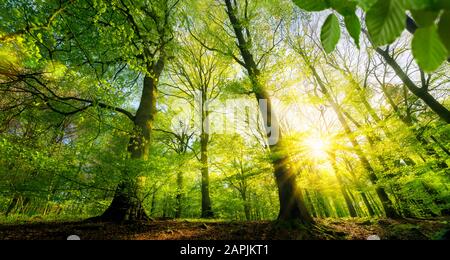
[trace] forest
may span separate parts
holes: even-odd
[[[374,236],[379,239],[450,240],[450,1],[446,0],[0,0],[0,239],[65,239],[70,235],[78,235],[82,239],[159,240],[274,240],[364,240]]]

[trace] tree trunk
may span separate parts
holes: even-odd
[[[391,57],[388,52],[383,50],[379,48],[376,48],[377,53],[378,53],[385,59],[386,63],[390,65],[397,75],[411,92],[420,99],[433,111],[444,121],[448,124],[450,124],[450,111],[443,105],[438,102],[428,91],[428,89],[421,88],[416,85],[403,70],[394,58]]]
[[[364,154],[359,143],[353,135],[353,133],[345,117],[343,112],[340,107],[330,94],[329,90],[324,83],[314,67],[310,64],[308,59],[304,53],[300,54],[308,65],[312,73],[324,95],[334,111],[345,132],[347,137],[355,150],[355,152],[364,168],[367,171],[368,177],[372,184],[376,185],[378,181],[378,177],[376,176],[375,171],[367,158]],[[384,188],[377,185],[375,189],[377,194],[381,201],[387,217],[392,218],[398,218],[399,216],[395,210],[393,206],[392,202],[389,198]]]
[[[5,217],[6,217],[12,212],[14,208],[16,208],[17,205],[20,199],[20,196],[16,195],[15,195],[11,201],[5,213]]]
[[[155,188],[152,193],[152,197],[151,202],[150,212],[151,216],[153,216],[155,212],[156,208],[156,195],[158,190],[159,189]]]
[[[341,193],[342,193],[351,217],[357,217],[357,214],[355,209],[353,205],[350,197],[345,188],[345,184],[343,179],[339,171],[338,167],[336,163],[336,157],[335,153],[332,153],[330,154],[331,158],[330,157],[331,164],[336,176],[336,178],[340,187]]]
[[[386,86],[382,86],[382,90],[385,97],[388,102],[400,120],[407,126],[412,130],[415,137],[418,142],[421,143],[424,148],[427,155],[438,160],[438,167],[442,169],[447,169],[448,166],[441,156],[434,150],[429,141],[422,136],[423,135],[416,130],[415,131],[413,119],[409,116],[404,116],[395,102],[389,92],[386,88]],[[436,138],[432,135],[432,139],[439,144]]]
[[[357,213],[350,197],[346,189],[345,188],[342,178],[338,172],[336,175],[338,182],[340,186],[341,193],[342,193],[351,217],[353,218],[357,217]]]
[[[430,138],[445,152],[449,157],[450,155],[450,150],[441,143],[435,136],[431,135]]]
[[[257,101],[267,101],[267,112],[260,106],[261,111],[264,121],[266,127],[270,127],[273,131],[267,134],[273,159],[272,162],[274,169],[275,180],[278,187],[280,209],[278,219],[284,221],[299,220],[305,223],[310,223],[314,221],[308,212],[301,193],[297,186],[296,175],[289,168],[289,159],[286,153],[281,147],[282,139],[281,133],[275,132],[279,130],[279,123],[272,108],[272,104],[269,96],[265,89],[259,81],[260,71],[250,50],[251,46],[244,36],[244,29],[243,24],[237,16],[237,6],[233,7],[232,0],[224,0],[226,5],[226,11],[234,31],[240,53],[243,60],[242,66],[247,70]],[[249,35],[249,29],[246,27],[247,35]],[[278,140],[273,140],[274,137]]]
[[[213,218],[214,214],[212,208],[210,193],[209,167],[208,154],[208,147],[210,138],[209,133],[209,114],[207,106],[207,93],[204,91],[202,91],[201,114],[201,134],[200,138],[201,146],[201,174],[202,176],[201,183],[202,203],[201,218]]]
[[[210,195],[210,191],[209,187],[210,183],[209,178],[209,167],[208,162],[207,145],[204,138],[202,138],[201,150],[201,162],[202,166],[201,170],[202,180],[201,188],[202,198],[202,208],[201,217],[204,218],[210,218],[214,217],[214,214],[212,210]]]
[[[247,221],[250,221],[251,219],[251,208],[249,200],[248,202],[247,192],[243,191],[242,193],[241,191],[241,196],[243,201],[244,213]]]
[[[138,188],[136,184],[131,182],[122,182],[117,188],[115,195],[111,204],[101,217],[101,220],[108,221],[113,221],[118,222],[125,221],[144,220],[148,219],[147,215],[144,210],[142,206],[142,202],[137,195],[138,193]]]
[[[177,174],[177,188],[176,201],[175,218],[181,218],[182,214],[183,194],[184,193],[183,190],[183,172],[179,171]]]
[[[310,206],[310,211],[312,215],[314,218],[318,217],[314,204],[311,198],[311,196],[307,190],[305,190],[305,194],[306,200]]]
[[[162,57],[160,60],[148,67],[148,72],[144,79],[143,88],[140,104],[134,119],[134,132],[129,142],[128,149],[131,160],[142,161],[148,160],[148,156],[151,142],[151,133],[156,112],[157,87],[158,81],[164,67],[164,62]],[[141,187],[138,177],[133,174],[124,173],[124,180],[118,186],[113,199],[109,207],[100,218],[101,220],[118,222],[126,220],[130,221],[145,220],[149,219],[144,209]]]
[[[361,196],[363,200],[363,201],[366,206],[368,210],[369,216],[371,216],[371,217],[376,215],[374,210],[370,202],[369,201],[365,192],[361,192]]]

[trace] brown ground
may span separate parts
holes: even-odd
[[[0,240],[66,240],[69,235],[78,235],[83,240],[281,240],[323,239],[327,240],[342,239],[357,240],[365,240],[371,235],[378,235],[381,239],[400,240],[449,239],[450,219],[446,219],[424,220],[339,220],[318,220],[316,226],[307,228],[289,226],[284,224],[269,222],[204,222],[182,220],[178,221],[155,221],[143,223],[124,223],[120,225],[111,223],[66,222],[38,223],[15,225],[0,225]]]

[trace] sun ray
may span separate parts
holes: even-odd
[[[328,158],[328,151],[330,148],[330,141],[325,137],[312,135],[312,136],[307,137],[303,142],[304,145],[307,151],[309,152],[311,157],[317,160],[324,160]]]

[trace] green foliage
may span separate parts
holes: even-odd
[[[405,11],[403,6],[402,1],[392,0],[387,0],[385,1],[378,1],[369,10],[366,15],[366,23],[368,31],[373,42],[375,46],[379,46],[383,45],[390,44],[396,40],[400,36],[404,29],[406,24]]]
[[[427,72],[432,72],[436,70],[446,59],[448,53],[446,48],[440,40],[439,35],[437,31],[437,26],[433,25],[427,27],[418,29],[415,34],[412,43],[412,51],[415,57],[417,62],[422,69]]]
[[[412,10],[411,12],[413,17],[415,21],[419,27],[426,27],[434,25],[434,24],[436,20],[439,15],[439,12],[430,11],[426,10],[422,10],[416,11],[417,10]]]
[[[321,39],[322,45],[327,53],[331,53],[335,48],[338,43],[341,34],[340,27],[338,19],[335,14],[330,14],[322,27],[321,35]]]
[[[343,16],[347,30],[351,36],[355,40],[355,44],[359,47],[359,32],[360,24],[355,13],[357,5],[365,11],[365,21],[367,28],[368,34],[372,43],[376,47],[391,44],[399,38],[406,27],[406,18],[407,11],[411,12],[413,17],[419,28],[414,34],[414,39],[412,43],[414,52],[414,56],[420,68],[427,72],[434,72],[448,58],[450,51],[448,36],[449,12],[449,2],[444,0],[436,1],[414,0],[334,0],[332,1],[318,2],[314,5],[308,1],[294,1],[299,7],[307,11],[322,11],[330,8],[335,10]],[[330,41],[326,41],[321,43],[328,54],[333,49],[331,46]],[[324,24],[322,31],[329,31],[329,22]],[[435,37],[437,36],[435,24],[439,24],[438,31],[440,37]],[[337,30],[333,29],[334,35],[336,37]],[[334,37],[332,43],[337,42]]]
[[[330,7],[329,2],[326,0],[294,0],[294,3],[298,5],[301,8],[307,11],[321,11],[326,9]]]
[[[60,1],[8,1],[0,6],[0,153],[0,210],[4,215],[0,222],[76,219],[99,215],[110,205],[119,184],[125,181],[138,184],[143,206],[151,217],[174,218],[181,203],[181,218],[198,219],[201,209],[201,122],[188,116],[199,111],[195,92],[200,91],[218,102],[204,105],[212,108],[210,125],[237,125],[232,133],[211,133],[208,142],[208,163],[212,204],[216,218],[231,220],[276,220],[279,208],[279,192],[274,179],[274,161],[281,161],[296,178],[307,207],[316,218],[345,218],[350,216],[347,200],[354,206],[358,217],[372,217],[383,216],[383,208],[376,192],[378,186],[386,189],[398,212],[407,217],[434,217],[448,214],[450,199],[448,176],[450,129],[421,101],[395,80],[384,82],[393,72],[380,64],[370,48],[355,49],[348,40],[340,42],[342,20],[356,47],[365,47],[360,39],[362,29],[359,6],[365,12],[368,32],[376,46],[391,43],[398,39],[400,43],[389,48],[415,84],[429,83],[429,93],[448,107],[448,66],[440,66],[450,53],[448,1],[340,0],[314,1],[294,0],[297,5],[307,11],[334,10],[326,13],[319,40],[308,28],[309,16],[293,11],[291,1],[248,1],[237,1],[236,15],[240,18],[247,47],[259,70],[256,78],[251,78],[239,63],[243,63],[227,13],[214,0],[196,1],[180,1],[173,15],[165,18],[165,10],[177,1],[168,0],[148,1],[71,1],[60,10]],[[143,90],[145,75],[156,81],[157,99],[150,102],[159,110],[153,121],[146,123],[152,128],[148,160],[131,158],[128,148],[131,140],[143,131],[134,121],[140,99],[148,97]],[[250,110],[259,111],[252,85],[256,79],[271,98],[281,124],[284,140],[275,152],[271,154],[260,113],[250,114]],[[418,67],[409,66],[409,49],[401,45],[405,39],[399,37],[405,28],[405,14],[409,11],[419,26],[412,40],[412,51],[420,67],[431,75],[411,72]],[[331,103],[312,72],[312,67],[321,76],[336,104]],[[365,156],[378,180],[375,184],[367,178],[368,171],[358,157]],[[162,56],[166,66],[158,79],[151,73]],[[342,110],[349,127],[345,127],[333,110],[336,106]],[[251,104],[244,109],[240,106],[235,110],[225,107],[226,100],[238,105]],[[232,122],[225,120],[235,115],[244,121]],[[348,139],[355,137],[361,151]],[[320,39],[323,49],[316,46]]]
[[[448,26],[450,23],[450,11],[448,10],[441,15],[441,17],[438,26],[438,31],[440,38],[442,42],[445,46],[449,56],[450,54],[450,27]]]
[[[355,14],[349,14],[351,15],[346,15],[344,18],[345,25],[350,35],[354,40],[355,45],[356,43],[357,48],[360,48],[360,43],[361,25],[359,19]]]

